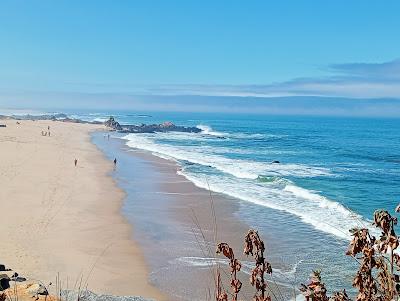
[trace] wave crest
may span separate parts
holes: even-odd
[[[200,125],[195,126],[203,132],[200,133],[207,135],[218,137],[224,137],[226,134],[222,132],[215,131],[209,126],[200,124]]]

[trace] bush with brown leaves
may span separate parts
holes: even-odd
[[[321,272],[318,270],[314,270],[316,271],[313,271],[310,277],[309,283],[307,285],[301,284],[300,288],[299,289],[303,294],[305,297],[306,301],[328,301],[328,298],[326,294],[326,290],[325,285],[321,280]]]
[[[373,226],[381,230],[379,238],[374,237],[367,228],[355,228],[350,230],[352,237],[346,255],[351,256],[359,262],[359,268],[353,280],[352,285],[357,291],[354,301],[387,301],[400,300],[400,255],[394,252],[399,246],[399,239],[394,231],[397,224],[397,218],[392,216],[387,210],[375,210]],[[266,291],[267,283],[265,278],[266,274],[272,274],[272,268],[270,263],[266,261],[264,254],[265,250],[264,242],[260,238],[258,232],[250,229],[245,237],[244,254],[253,256],[255,260],[255,265],[250,278],[250,283],[256,290],[253,301],[270,301],[271,297]],[[327,296],[327,289],[322,281],[320,271],[313,271],[307,285],[301,284],[299,289],[308,301],[351,301],[346,291],[336,292],[330,297]],[[232,300],[237,301],[242,284],[237,278],[237,274],[240,270],[241,264],[235,257],[232,249],[225,243],[220,243],[217,248],[217,253],[221,253],[230,260],[231,276]],[[228,301],[228,295],[222,288],[221,281],[218,273],[216,301]],[[396,212],[400,212],[400,204],[396,208]]]
[[[265,274],[272,274],[272,268],[270,263],[266,261],[264,254],[265,250],[264,243],[260,238],[257,231],[250,229],[245,237],[244,250],[244,254],[248,256],[251,255],[255,258],[255,267],[253,268],[250,280],[251,285],[257,289],[253,299],[255,301],[271,301],[271,297],[266,292],[267,285],[265,278]],[[232,301],[237,301],[242,284],[237,277],[237,272],[239,272],[241,268],[241,263],[235,257],[232,248],[226,243],[220,243],[217,247],[216,254],[222,254],[229,259],[231,278]],[[227,293],[222,288],[219,272],[217,274],[217,284],[216,301],[227,301],[228,299]]]
[[[226,243],[219,243],[217,247],[216,253],[218,254],[222,253],[225,257],[229,259],[229,265],[231,269],[231,281],[230,285],[232,290],[232,301],[237,301],[238,299],[238,295],[242,286],[242,285],[241,281],[237,278],[237,272],[239,272],[241,268],[241,264],[239,260],[236,259],[233,251],[231,247]],[[217,300],[227,300],[227,296],[226,292],[222,291],[220,292]]]
[[[250,281],[251,285],[256,288],[256,292],[254,296],[254,301],[270,301],[271,297],[266,294],[266,290],[267,286],[265,278],[265,274],[272,274],[272,268],[270,263],[266,261],[264,256],[265,248],[264,243],[259,236],[257,231],[250,229],[245,237],[244,252],[245,255],[251,255],[254,257],[256,266],[252,271]]]
[[[369,230],[365,228],[357,228],[349,230],[353,237],[347,251],[346,255],[354,257],[360,264],[359,268],[353,280],[352,285],[357,289],[358,293],[355,298],[356,301],[390,301],[399,299],[400,287],[400,277],[397,273],[400,268],[400,255],[393,253],[399,247],[399,241],[394,228],[397,223],[397,218],[391,216],[387,210],[376,210],[374,214],[374,225],[382,231],[378,239],[371,235]],[[350,300],[345,291],[333,294],[329,299],[326,295],[325,285],[321,281],[319,272],[316,278],[315,272],[310,284],[306,286],[302,285],[300,289],[307,300],[320,301],[348,301]],[[395,212],[399,212],[400,206],[398,206]]]

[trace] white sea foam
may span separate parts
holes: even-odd
[[[198,174],[183,171],[177,172],[199,187],[206,189],[210,188],[213,192],[223,193],[239,199],[270,208],[290,213],[298,217],[305,223],[312,225],[314,228],[342,239],[350,240],[351,236],[348,230],[354,227],[368,227],[370,222],[336,202],[305,189],[298,187],[293,184],[287,184],[284,186],[273,182],[269,183],[258,183],[254,181],[240,180],[230,177],[222,177],[215,175],[210,175],[206,178]]]
[[[201,134],[219,137],[238,139],[258,139],[273,138],[271,137],[277,138],[281,138],[285,136],[283,135],[264,134],[258,133],[251,133],[253,134],[247,133],[231,133],[221,132],[213,130],[211,126],[205,125],[200,124],[200,125],[195,126],[201,130],[202,130]]]
[[[95,122],[104,122],[108,120],[109,118],[109,116],[105,114],[101,113],[89,113],[85,114],[68,114],[70,118],[84,120],[82,121]]]
[[[273,156],[277,155],[288,154],[301,154],[305,151],[297,151],[281,150],[265,147],[261,149],[256,149],[225,147],[223,145],[223,139],[217,147],[213,146],[203,143],[196,149],[201,149],[202,153],[206,151],[209,153],[220,154],[239,154],[262,155]],[[152,138],[156,138],[158,142],[166,143],[175,142],[178,144],[183,142],[187,142],[189,141],[194,143],[203,142],[215,141],[215,136],[204,135],[195,133],[172,132],[164,133],[159,132]],[[150,137],[147,138],[151,139]]]
[[[294,185],[285,185],[284,191],[292,193],[295,196],[304,199],[312,201],[318,204],[320,208],[332,210],[341,213],[343,216],[351,218],[356,217],[357,219],[361,219],[361,216],[357,215],[353,212],[349,210],[342,205],[337,202],[332,201],[323,196],[320,195],[313,191],[308,190]]]
[[[202,133],[208,135],[219,137],[222,137],[227,135],[226,133],[215,131],[209,126],[200,124],[200,125],[195,126],[199,129],[202,130]]]
[[[97,118],[93,118],[92,121],[100,122],[104,122],[108,120],[108,118],[100,117],[95,117]]]
[[[220,171],[234,176],[234,177],[246,179],[256,179],[260,176],[271,176],[275,175],[280,176],[310,177],[323,176],[332,176],[328,169],[300,164],[273,164],[262,162],[229,158],[210,152],[208,148],[203,148],[200,146],[175,146],[164,144],[159,144],[155,142],[156,134],[129,134],[122,138],[128,140],[127,145],[131,147],[146,150],[161,156],[167,156],[174,159],[188,161],[192,163],[215,168]]]
[[[289,300],[290,301],[304,301],[306,300],[304,296],[302,294],[298,294],[297,296]]]
[[[179,257],[169,263],[172,264],[177,264],[175,263],[201,268],[209,268],[218,265],[225,266],[229,266],[229,260],[223,258],[215,257],[217,258],[207,257],[198,257],[192,256],[190,257]],[[291,283],[297,270],[298,262],[286,270],[273,267],[272,276],[275,282],[282,285],[291,287]],[[242,267],[240,272],[251,276],[252,270],[254,267],[254,262],[248,261],[241,261]]]
[[[204,148],[200,145],[174,146],[166,144],[157,143],[157,134],[129,134],[123,138],[127,140],[128,146],[149,151],[158,156],[163,158],[185,162],[213,168],[223,173],[210,172],[205,179],[204,174],[191,172],[184,167],[179,173],[199,187],[226,194],[239,199],[295,215],[304,222],[323,232],[328,233],[342,239],[350,239],[349,228],[366,226],[370,223],[359,215],[346,208],[342,205],[321,195],[317,192],[298,187],[292,182],[283,178],[289,176],[302,177],[333,176],[327,169],[299,164],[275,164],[228,158],[222,155],[213,153],[208,145]],[[259,178],[276,176],[281,181],[258,181]]]

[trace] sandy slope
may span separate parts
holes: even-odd
[[[89,140],[89,130],[95,130],[98,126],[47,121],[22,121],[19,126],[14,120],[0,121],[8,126],[0,130],[0,263],[4,263],[25,276],[42,280],[46,283],[54,280],[58,271],[64,282],[63,286],[71,288],[77,286],[76,282],[88,283],[89,288],[100,293],[139,295],[161,299],[160,293],[147,283],[147,269],[144,263],[143,256],[135,243],[131,240],[132,236],[130,226],[120,214],[120,207],[124,194],[106,174],[113,168],[111,162],[107,162],[103,156]],[[51,128],[51,137],[41,136],[41,130],[46,131],[48,124]],[[74,158],[78,158],[78,166],[74,167]]]

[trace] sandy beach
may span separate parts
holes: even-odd
[[[123,295],[138,295],[162,300],[163,296],[159,291],[148,283],[148,270],[141,250],[132,238],[132,228],[120,213],[124,195],[109,175],[113,168],[112,162],[105,159],[104,155],[90,142],[90,131],[101,130],[103,126],[46,121],[21,121],[19,125],[13,120],[1,121],[7,128],[0,128],[0,191],[1,209],[0,228],[2,232],[0,243],[0,263],[4,264],[28,278],[40,280],[46,283],[53,282],[58,272],[65,288],[77,288],[80,284],[96,292]],[[47,131],[49,125],[51,136],[42,136],[41,131]],[[74,158],[78,159],[78,165],[74,166]]]

